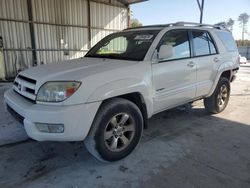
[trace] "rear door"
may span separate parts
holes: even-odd
[[[212,37],[211,36],[207,31],[203,30],[192,30],[191,32],[193,55],[194,59],[192,60],[196,63],[197,71],[197,86],[196,97],[200,97],[208,94],[213,84],[213,77],[214,79],[216,72],[217,74],[217,64],[219,64],[221,59],[218,53],[214,42]]]
[[[191,53],[189,37],[187,30],[171,30],[166,33],[163,37],[157,49],[158,51],[161,45],[170,45],[173,50],[171,56],[167,59],[159,59],[155,61],[152,65],[152,70],[154,91],[154,95],[153,99],[154,105],[154,114],[168,108],[170,108],[182,104],[191,100],[195,97],[196,87],[196,66],[191,57]]]

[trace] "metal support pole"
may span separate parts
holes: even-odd
[[[91,9],[90,4],[90,0],[87,0],[87,10],[88,18],[87,16],[88,21],[87,19],[88,23],[88,46],[87,44],[89,50],[91,47],[91,11],[90,13]]]
[[[202,0],[201,8],[200,15],[200,23],[202,24],[203,19],[203,15],[204,5],[204,0]]]
[[[247,60],[250,60],[250,45],[248,43],[247,48],[246,56]]]
[[[5,80],[6,78],[6,70],[3,54],[3,39],[1,35],[0,37],[0,80]]]
[[[34,66],[38,65],[37,64],[37,60],[36,47],[35,38],[34,25],[33,20],[32,7],[31,0],[27,0],[28,13],[29,23],[30,34],[31,40],[32,56],[33,67]]]
[[[201,0],[201,2],[200,4],[200,0],[197,0],[198,6],[199,6],[200,14],[200,24],[202,24],[203,18],[204,2],[204,0]]]
[[[127,28],[131,27],[130,26],[130,7],[128,5],[127,10]]]

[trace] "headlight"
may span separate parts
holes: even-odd
[[[40,88],[38,92],[36,100],[38,101],[45,102],[59,102],[63,101],[69,97],[78,89],[81,84],[80,82],[72,81],[56,81],[54,82],[47,82],[43,85]]]

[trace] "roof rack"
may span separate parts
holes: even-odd
[[[221,25],[216,25],[218,24],[213,25],[209,24],[204,24],[192,22],[184,22],[180,21],[180,22],[165,24],[155,25],[142,26],[133,28],[128,28],[124,30],[128,30],[133,29],[150,28],[161,27],[161,28],[173,26],[190,26],[203,27],[207,27],[214,28],[222,30],[228,30],[225,26]]]
[[[209,27],[219,29],[226,29],[225,26],[221,25],[216,25],[218,24],[213,25],[209,24],[204,24],[192,22],[177,22],[173,25],[176,26],[194,26],[205,27]]]
[[[174,23],[170,23],[168,24],[164,24],[152,25],[140,26],[131,28],[123,29],[126,30],[136,29],[147,28],[154,28],[158,27],[162,28],[166,27],[173,26]]]

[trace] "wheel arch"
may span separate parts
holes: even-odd
[[[126,99],[136,104],[140,110],[142,114],[143,118],[144,126],[144,128],[147,128],[148,126],[148,115],[146,103],[143,96],[138,92],[133,92],[135,93],[131,93],[118,96],[117,97]]]
[[[230,81],[231,80],[232,72],[231,70],[227,70],[223,72],[222,72],[220,76],[220,77],[224,77],[228,79]]]
[[[144,127],[145,128],[149,127],[148,126],[148,112],[146,103],[144,98],[142,94],[138,92],[131,92],[133,93],[129,93],[112,97],[110,98],[108,98],[102,101],[102,103],[99,108],[100,109],[106,102],[115,98],[122,98],[132,102],[138,107],[141,112],[143,117]]]
[[[227,78],[229,81],[230,83],[232,76],[232,70],[228,68],[229,69],[221,69],[223,68],[219,69],[218,73],[214,81],[214,83],[209,93],[206,97],[210,97],[213,93],[221,77]]]

